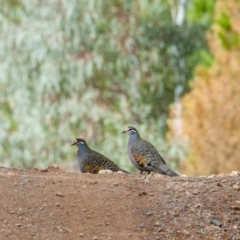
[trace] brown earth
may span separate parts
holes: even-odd
[[[159,175],[144,176],[115,173],[94,175],[90,174],[69,173],[50,166],[47,170],[36,169],[27,170],[0,168],[0,239],[65,239],[115,239],[222,239],[240,239],[240,173],[234,172],[229,175],[221,175],[206,177],[180,177],[172,178]]]

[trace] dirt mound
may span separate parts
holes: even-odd
[[[89,174],[68,173],[52,167],[45,170],[36,169],[32,170],[25,170],[0,168],[0,191],[1,195],[0,222],[1,226],[0,239],[73,239],[155,239],[240,239],[240,173],[234,172],[230,175],[222,175],[207,177],[180,177],[172,178],[159,175],[145,176],[121,174],[120,173],[95,175]]]

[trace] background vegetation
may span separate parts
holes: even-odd
[[[182,116],[183,122],[183,129],[182,134],[178,135],[178,141],[188,140],[190,150],[187,157],[187,161],[183,162],[182,166],[182,171],[190,175],[201,174],[208,174],[224,172],[228,173],[234,170],[240,169],[240,88],[240,28],[240,5],[238,0],[231,0],[229,1],[217,1],[214,17],[216,19],[211,32],[208,35],[208,40],[214,60],[212,67],[207,69],[202,67],[197,68],[196,75],[192,84],[192,90],[184,96],[181,102],[183,106],[183,112]],[[169,121],[171,127],[172,137],[174,132],[173,121]],[[171,112],[174,113],[174,107]]]
[[[0,157],[1,165],[20,167],[46,166],[50,164],[66,162],[76,162],[76,150],[69,147],[76,137],[84,137],[91,147],[103,153],[127,169],[131,168],[126,153],[127,137],[119,134],[129,124],[136,126],[143,137],[151,141],[176,168],[184,158],[188,150],[185,140],[172,137],[170,142],[165,139],[168,128],[166,122],[171,104],[181,107],[180,98],[190,91],[189,82],[193,77],[196,65],[201,64],[208,70],[201,70],[206,74],[213,71],[211,65],[222,67],[216,60],[219,56],[214,54],[220,47],[218,42],[223,43],[226,54],[238,49],[238,31],[233,27],[231,13],[220,7],[213,16],[215,1],[209,0],[178,1],[174,0],[109,1],[105,0],[92,1],[86,0],[35,0],[2,0],[0,4],[0,31],[1,35],[0,48]],[[198,101],[189,99],[193,96],[190,92],[183,101],[184,109],[184,139],[186,135],[193,140],[189,159],[194,159],[195,164],[200,158],[194,147],[194,137],[185,126],[195,127],[190,118],[199,119],[199,115],[186,106],[185,102]],[[206,37],[213,22],[220,27],[220,31],[214,30],[215,40],[210,38],[212,54],[209,53]],[[171,119],[176,119],[176,111],[172,110],[170,120],[170,131],[175,123]],[[206,107],[208,102],[206,94],[199,89],[199,95],[206,97]],[[170,132],[169,135],[176,136],[175,132]],[[223,3],[219,0],[218,6]]]

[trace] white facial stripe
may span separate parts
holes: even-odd
[[[130,128],[129,132],[134,132],[132,133],[137,132],[135,130],[131,129]]]

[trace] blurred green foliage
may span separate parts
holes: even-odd
[[[207,175],[223,173],[229,173],[232,171],[240,169],[240,123],[239,119],[240,113],[240,70],[239,66],[240,60],[240,44],[239,40],[240,34],[240,4],[239,0],[234,0],[222,1],[220,0],[216,2],[214,14],[214,24],[211,31],[208,35],[208,41],[211,48],[211,52],[215,60],[213,65],[209,68],[198,66],[191,90],[181,100],[183,128],[178,137],[179,142],[188,141],[188,153],[185,161],[181,162],[181,168],[184,173],[188,175]],[[175,136],[174,118],[168,120],[170,132],[169,133],[170,137]],[[170,116],[177,110],[173,107]]]
[[[127,137],[119,133],[129,124],[136,126],[143,137],[149,140],[168,158],[178,160],[182,154],[181,148],[166,143],[164,139],[169,105],[189,90],[189,84],[194,68],[199,62],[201,51],[208,52],[205,37],[206,25],[210,25],[209,20],[203,24],[192,21],[191,17],[185,17],[180,25],[175,22],[180,3],[184,6],[184,17],[192,9],[193,3],[173,1],[162,0],[124,1],[54,0],[50,1],[44,0],[3,0],[0,4],[0,31],[1,35],[0,48],[0,150],[1,164],[5,166],[28,167],[38,166],[44,167],[50,164],[66,161],[76,161],[76,149],[71,149],[70,144],[77,137],[84,137],[91,147],[101,152],[125,168],[130,168],[126,149]]]
[[[218,36],[224,48],[229,50],[230,49],[237,46],[239,41],[239,36],[237,32],[232,30],[231,21],[229,16],[224,12],[222,12],[220,16],[217,20],[217,23],[220,28],[218,32]]]
[[[210,25],[214,22],[214,12],[215,8],[216,0],[191,0],[189,4],[189,9],[187,13],[189,21],[193,22],[194,23],[200,24],[208,29]]]

